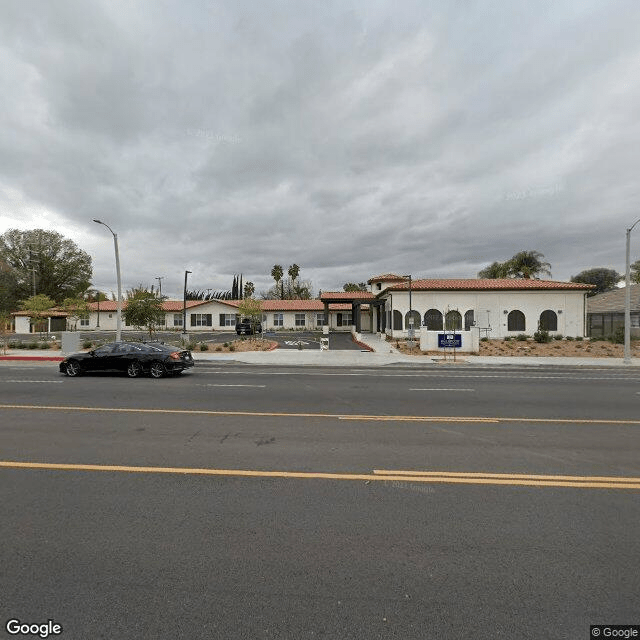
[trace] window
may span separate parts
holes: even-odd
[[[446,313],[445,318],[445,326],[446,330],[460,330],[462,327],[462,317],[458,310],[451,310]]]
[[[337,314],[336,318],[337,326],[349,326],[353,324],[352,317],[352,312],[342,312]]]
[[[508,314],[507,323],[507,327],[508,331],[526,331],[526,326],[524,313],[518,310],[513,310]]]
[[[190,322],[191,326],[212,326],[212,314],[200,314],[196,313],[194,314],[190,314],[190,318],[191,318]]]
[[[548,331],[557,331],[557,314],[552,310],[546,310],[541,313],[540,317],[539,322],[540,329]]]
[[[393,330],[402,330],[402,315],[399,310],[394,310],[393,313]]]
[[[303,313],[296,313],[295,316],[295,326],[305,326],[306,322],[306,315]]]
[[[173,326],[176,327],[182,327],[183,325],[183,314],[181,313],[174,313],[173,316]]]
[[[85,318],[80,318],[80,322],[79,323],[81,327],[88,327],[89,325],[89,318],[87,317]]]
[[[284,324],[283,319],[283,313],[274,313],[273,316],[273,321],[274,327],[283,327]]]
[[[321,328],[324,324],[324,312],[320,313],[316,313],[316,326]]]
[[[474,310],[469,310],[465,313],[464,320],[465,330],[468,331],[472,328],[471,327],[475,325],[474,316]]]
[[[410,319],[413,318],[413,328],[416,329],[420,328],[420,323],[421,317],[419,312],[415,310],[405,313],[405,329],[411,328],[411,324]]]
[[[441,331],[443,328],[443,315],[439,310],[435,309],[429,309],[424,315],[424,325],[428,330],[433,331]]]
[[[376,284],[377,290],[381,290],[381,283],[378,283]]]
[[[238,314],[220,314],[219,320],[221,327],[230,326],[235,327],[238,320]]]

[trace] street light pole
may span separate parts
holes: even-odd
[[[187,284],[187,275],[193,272],[186,270],[185,273],[184,287],[183,304],[183,335],[187,335],[186,322],[186,306]]]
[[[118,296],[117,301],[116,324],[116,340],[117,342],[121,341],[122,321],[122,303],[121,280],[118,243],[117,234],[105,223],[97,219],[93,219],[94,222],[107,227],[112,234],[114,239],[116,269]]]
[[[640,222],[639,218],[631,227],[626,230],[626,262],[625,293],[625,310],[624,333],[624,364],[631,364],[630,328],[630,321],[631,319],[630,308],[630,238],[631,232],[636,225]]]

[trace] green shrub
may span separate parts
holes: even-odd
[[[15,349],[19,348],[19,342],[15,341],[9,341],[7,345],[8,348],[11,349]]]
[[[50,349],[51,344],[47,342],[43,342],[39,344],[39,348],[42,350],[46,350]]]
[[[234,344],[230,344],[229,347],[229,351],[233,352],[237,349],[236,348]]]
[[[508,342],[512,340],[511,336],[505,336],[504,339],[505,342]]]
[[[223,350],[222,346],[219,345],[215,347],[215,351],[217,352],[221,352]]]
[[[543,329],[540,329],[534,333],[534,338],[535,342],[540,343],[548,343],[551,339],[547,330]]]
[[[38,348],[38,344],[35,342],[30,342],[28,345],[28,349],[33,350],[37,349]]]
[[[563,338],[562,334],[557,334],[553,336],[554,341],[555,340],[561,341]]]
[[[92,348],[93,344],[94,343],[90,340],[85,340],[83,343],[83,347],[84,349],[88,349]]]
[[[21,341],[17,344],[17,348],[20,349],[27,349],[27,344]]]
[[[583,341],[583,337],[582,336],[578,336],[574,339],[577,341]]]
[[[525,334],[519,334],[516,336],[516,340],[521,341],[526,341],[528,340],[528,336]]]
[[[201,352],[208,351],[208,346],[205,342],[201,343],[199,347]]]
[[[568,341],[573,341],[574,339],[575,338],[571,336],[567,336],[565,339]],[[580,340],[583,338],[579,338]]]
[[[619,327],[609,338],[610,342],[614,344],[624,344],[625,339],[624,332],[624,327]]]
[[[229,342],[224,342],[223,346],[226,348],[229,347],[230,342],[229,344]]]
[[[489,338],[487,337],[483,337],[479,339],[481,340],[479,341],[484,342],[488,342]]]

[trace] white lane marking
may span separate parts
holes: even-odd
[[[300,376],[359,377],[367,376],[380,378],[401,377],[411,377],[434,378],[442,379],[447,378],[461,379],[466,378],[479,379],[483,378],[492,379],[548,379],[574,381],[591,380],[640,381],[640,377],[630,377],[623,374],[613,374],[609,376],[571,376],[567,374],[560,374],[544,376],[532,376],[512,374],[494,375],[476,375],[471,373],[449,374],[442,373],[396,374],[384,374],[377,371],[370,373],[349,373],[334,371],[329,373],[323,372],[305,372],[301,371],[277,372],[264,372],[218,369],[204,371],[198,370],[198,374],[224,373],[228,374],[281,376],[290,375]]]
[[[431,392],[434,391],[465,392],[475,392],[475,389],[453,388],[410,388],[409,391],[427,391]]]
[[[56,381],[52,380],[5,380],[2,382],[13,383],[44,383],[61,384],[64,382],[61,380]]]
[[[266,385],[244,384],[206,384],[204,385],[199,385],[197,386],[216,387],[251,387],[264,388],[267,386]]]

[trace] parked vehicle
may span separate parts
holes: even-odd
[[[250,334],[261,333],[262,331],[261,322],[249,319],[243,319],[236,323],[236,332],[238,335],[245,334]]]
[[[166,375],[179,375],[186,369],[194,366],[194,362],[190,351],[177,349],[169,345],[157,343],[116,342],[101,346],[91,351],[70,355],[60,363],[60,372],[72,377],[79,376],[86,372],[104,372],[109,371],[126,373],[130,377],[135,378],[147,373],[154,378],[160,378]]]

